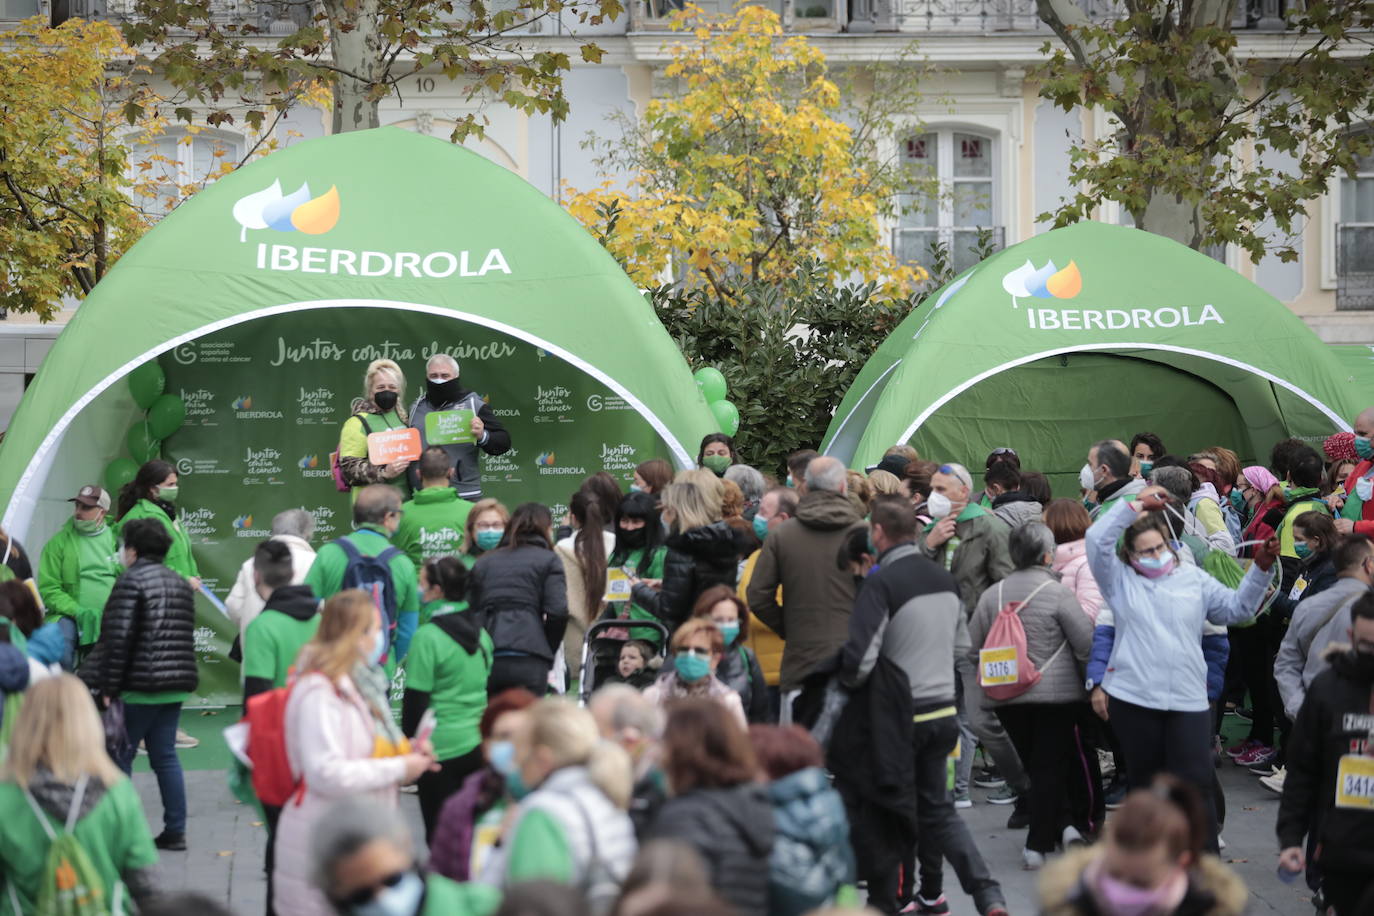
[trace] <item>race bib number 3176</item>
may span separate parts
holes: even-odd
[[[989,649],[982,649],[979,654],[980,686],[986,687],[1017,683],[1018,678],[1018,670],[1017,649],[1013,646]]]

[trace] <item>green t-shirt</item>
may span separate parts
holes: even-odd
[[[80,628],[80,641],[82,645],[90,645],[98,640],[103,609],[122,568],[117,557],[111,550],[111,541],[106,530],[94,535],[77,535],[73,542],[77,545],[78,561],[80,570],[77,593],[77,602],[83,610],[94,609],[96,613],[82,616],[78,621]]]
[[[459,883],[438,874],[431,874],[425,877],[426,890],[424,902],[419,916],[485,916],[496,911],[501,902],[501,892],[496,888],[476,883]]]
[[[430,693],[430,707],[434,709],[437,721],[432,741],[436,758],[442,761],[467,754],[480,744],[479,721],[487,703],[486,687],[492,664],[493,644],[486,630],[480,631],[478,652],[469,654],[434,622],[429,622],[417,630],[405,663],[407,689]]]
[[[367,413],[351,416],[341,427],[338,451],[340,458],[351,457],[368,458],[367,436],[371,433],[405,428],[408,424],[395,409],[384,414]],[[397,487],[404,495],[409,493],[409,481],[406,472],[383,482]],[[354,486],[351,491],[351,498],[355,499],[362,486]]]
[[[121,695],[126,704],[141,705],[159,705],[177,703],[185,703],[192,694],[188,691],[172,691],[150,692],[128,691]]]
[[[647,579],[662,579],[664,572],[664,564],[667,548],[660,546],[653,553],[642,575],[638,573],[639,565],[644,552],[642,548],[630,552],[622,563],[617,564],[633,573]],[[644,628],[636,628],[628,631],[631,639],[645,640],[657,647],[661,641],[660,633]],[[628,618],[635,620],[659,621],[656,615],[632,602],[628,602]],[[618,601],[618,605],[625,604]]]
[[[287,675],[302,647],[315,635],[320,623],[319,613],[303,621],[278,610],[266,609],[250,622],[244,633],[242,643],[242,673],[245,678],[253,677],[271,681],[274,687],[286,687]]]
[[[74,833],[85,849],[111,898],[126,871],[157,865],[158,857],[138,795],[128,779],[120,778],[75,826]],[[19,786],[11,781],[0,784],[0,822],[6,825],[0,836],[0,913],[12,916],[8,883],[12,882],[24,913],[35,913],[39,888],[43,878],[50,841]],[[55,833],[61,831],[63,821],[49,817]]]
[[[449,555],[458,555],[462,546],[467,518],[473,504],[460,498],[455,490],[447,485],[423,489],[402,506],[402,517],[392,542],[403,550],[418,568],[427,560]]]

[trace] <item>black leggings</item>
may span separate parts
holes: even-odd
[[[1015,747],[1029,778],[1029,808],[1030,824],[1024,848],[1049,855],[1054,852],[1066,827],[1073,826],[1086,836],[1091,836],[1097,827],[1088,816],[1082,823],[1075,823],[1074,799],[1083,799],[1090,811],[1095,796],[1101,796],[1100,773],[1095,750],[1088,754],[1078,730],[1085,704],[1071,703],[1039,704],[1005,704],[996,708],[995,712]]]
[[[469,775],[482,767],[484,759],[481,745],[466,754],[439,761],[440,771],[428,772],[420,776],[417,784],[419,804],[425,829],[426,844],[431,842],[443,804],[449,797],[458,792]]]
[[[1216,775],[1212,760],[1212,733],[1210,708],[1195,712],[1165,711],[1140,706],[1112,697],[1109,701],[1109,718],[1120,743],[1127,763],[1127,784],[1129,789],[1147,788],[1159,772],[1166,772],[1194,786],[1201,795],[1208,820],[1207,849],[1218,852],[1217,836]]]
[[[496,655],[488,681],[487,691],[490,698],[509,688],[522,687],[540,698],[548,692],[548,679],[552,662],[530,655]]]
[[[1273,671],[1278,646],[1282,639],[1282,626],[1274,612],[1263,616],[1251,627],[1230,629],[1229,634],[1233,654],[1238,658],[1239,672],[1250,697],[1252,720],[1249,737],[1267,746],[1273,746],[1277,711],[1282,708],[1276,703],[1277,689]]]

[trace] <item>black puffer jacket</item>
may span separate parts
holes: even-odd
[[[487,551],[477,561],[469,578],[468,595],[470,606],[490,635],[496,652],[511,651],[532,655],[551,662],[562,639],[568,618],[566,582],[562,562],[554,552],[536,541],[511,548],[500,548]]]
[[[115,697],[126,691],[151,692],[195,690],[198,680],[194,641],[195,615],[193,593],[186,579],[160,562],[141,558],[116,581],[104,610],[98,643],[81,668],[81,677],[97,695]]]
[[[657,591],[643,584],[634,586],[632,595],[634,603],[652,613],[673,631],[686,620],[697,597],[708,588],[722,584],[734,587],[737,581],[738,563],[737,544],[733,530],[721,521],[671,535],[666,542],[667,549],[661,589]]]
[[[695,789],[667,800],[649,830],[647,839],[669,839],[686,843],[695,849],[708,867],[711,886],[741,914],[767,914],[769,907],[769,864],[775,833],[773,810],[766,788],[756,784],[746,784],[726,789]]]

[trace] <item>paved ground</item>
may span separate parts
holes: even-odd
[[[194,889],[225,902],[239,916],[263,913],[265,889],[262,871],[263,830],[252,811],[235,802],[228,791],[222,770],[194,770],[187,773],[190,814],[188,852],[164,854],[160,866],[164,887]],[[1298,887],[1279,883],[1275,873],[1274,821],[1278,797],[1262,788],[1252,776],[1228,764],[1222,774],[1228,801],[1228,820],[1224,836],[1229,845],[1225,855],[1249,885],[1254,897],[1252,913],[1309,916],[1313,912]],[[1036,913],[1035,875],[1020,870],[1020,849],[1025,834],[1004,828],[1009,809],[983,803],[981,791],[975,790],[976,805],[963,814],[995,876],[1002,881],[1013,916]],[[154,777],[142,771],[134,776],[156,834],[160,828],[161,811]],[[947,869],[946,879],[956,915],[973,914],[973,906],[959,893],[953,874]],[[415,796],[401,796],[417,838],[422,835]]]

